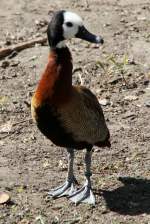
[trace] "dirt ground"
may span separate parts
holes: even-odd
[[[54,224],[59,223],[72,224],[77,223],[104,224],[135,223],[150,224],[150,96],[150,0],[87,0],[62,0],[49,1],[39,0],[0,0],[0,47],[6,47],[29,40],[46,35],[46,26],[54,10],[65,9],[77,12],[84,19],[86,27],[92,32],[103,36],[105,44],[99,47],[80,40],[73,40],[68,44],[72,52],[74,64],[73,82],[80,85],[80,75],[84,85],[91,89],[98,97],[102,105],[111,135],[112,148],[110,150],[95,148],[92,167],[93,173],[93,186],[96,197],[96,207],[83,204],[76,206],[65,198],[54,200],[46,198],[48,190],[64,181],[67,170],[67,158],[66,150],[55,146],[40,133],[31,119],[30,108],[30,100],[42,72],[46,64],[49,50],[47,44],[42,46],[38,44],[31,48],[26,49],[16,54],[14,53],[0,61],[0,191],[8,192],[11,197],[10,202],[0,205],[0,224]],[[83,162],[84,150],[76,153],[75,172],[81,185],[84,181],[83,177],[84,171]]]

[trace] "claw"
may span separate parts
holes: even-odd
[[[66,181],[64,184],[56,188],[49,191],[48,194],[48,195],[54,197],[54,198],[58,197],[57,198],[65,196],[69,196],[75,192],[76,190],[76,189],[73,182],[71,181]]]
[[[93,193],[90,187],[88,186],[83,186],[83,187],[69,196],[68,198],[76,204],[76,205],[82,202],[90,204],[95,205],[95,198]]]

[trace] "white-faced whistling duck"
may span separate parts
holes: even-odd
[[[76,204],[83,202],[91,204],[95,204],[95,198],[91,186],[91,158],[93,146],[106,147],[110,147],[109,135],[109,131],[106,125],[102,109],[95,95],[88,89],[82,86],[72,86],[72,69],[73,69],[71,53],[65,43],[65,40],[76,37],[93,43],[103,44],[103,40],[100,36],[96,36],[89,32],[84,26],[81,17],[74,13],[66,11],[57,11],[53,16],[48,26],[47,33],[50,48],[50,52],[47,65],[35,92],[32,98],[31,106],[32,116],[41,132],[57,146],[63,147],[67,148],[68,156],[68,171],[65,183],[55,189],[50,190],[49,195],[55,198],[66,196]],[[77,181],[75,177],[73,169],[74,159],[74,150],[80,150],[82,149],[86,149],[85,160],[85,176],[86,180],[85,183],[81,189],[76,190]]]

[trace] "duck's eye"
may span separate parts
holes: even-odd
[[[74,25],[70,22],[66,22],[66,24],[68,27],[72,27]]]

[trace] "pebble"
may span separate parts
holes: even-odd
[[[20,61],[16,60],[15,61],[11,61],[10,66],[15,67],[19,65]]]
[[[44,20],[35,20],[35,22],[36,26],[43,27],[47,25],[48,23],[48,21],[47,21],[43,19]]]
[[[37,56],[35,55],[33,56],[30,58],[29,57],[29,61],[33,61],[37,59]]]
[[[141,21],[145,21],[146,19],[147,18],[143,16],[139,16],[138,18],[137,16],[137,20]]]
[[[124,100],[133,101],[138,99],[138,97],[134,95],[128,95],[124,97]]]
[[[2,204],[7,203],[10,199],[10,198],[9,194],[4,192],[0,192],[0,204]]]
[[[144,102],[146,103],[144,103],[146,107],[150,107],[150,100],[146,101]]]
[[[63,160],[59,160],[58,166],[59,170],[64,171],[68,170],[67,169],[67,166],[64,162]]]
[[[16,56],[17,56],[18,52],[17,54],[17,51],[13,51],[8,57],[10,59]]]
[[[102,99],[98,101],[100,102],[99,103],[104,106],[110,105],[110,101],[106,99]]]
[[[129,23],[123,18],[119,21],[122,23]]]
[[[133,118],[132,119],[136,117],[136,114],[135,114],[131,112],[127,112],[127,113],[123,115],[123,119],[129,118]]]
[[[9,61],[5,60],[1,63],[1,66],[0,67],[4,68],[4,69],[8,67],[10,65]]]
[[[107,82],[111,84],[116,84],[123,79],[120,77],[114,77]]]
[[[106,23],[102,26],[107,27],[112,25],[110,23]]]
[[[143,83],[146,87],[150,82],[150,80],[146,79],[146,81],[145,79]]]

